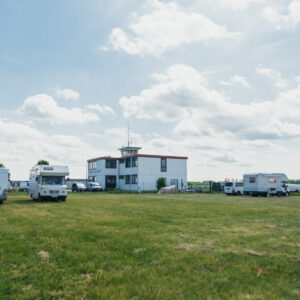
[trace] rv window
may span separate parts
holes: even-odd
[[[42,179],[42,185],[64,185],[65,183],[65,178],[60,176],[43,176]]]
[[[269,177],[268,179],[269,183],[276,183],[276,178],[274,177]]]
[[[233,185],[233,183],[231,182],[226,182],[225,185],[227,187],[232,187]]]
[[[249,183],[255,183],[256,182],[256,178],[254,177],[249,177]]]
[[[38,177],[36,177],[36,181],[38,181]]]
[[[242,182],[238,182],[234,185],[236,185],[236,187],[243,187],[243,183]]]

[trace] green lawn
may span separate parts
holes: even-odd
[[[300,299],[300,197],[274,198],[228,197],[216,194],[212,195],[202,194],[193,195],[119,194],[98,193],[70,194],[66,202],[34,203],[23,193],[10,193],[8,201],[0,207],[0,299],[184,299]],[[43,250],[49,257],[43,258],[38,254]]]

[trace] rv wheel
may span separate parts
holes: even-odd
[[[239,190],[237,193],[237,196],[240,196],[241,194]]]
[[[289,192],[286,192],[286,197],[290,196],[289,195]]]

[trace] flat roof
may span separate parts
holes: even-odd
[[[87,160],[89,161],[87,162],[92,162],[102,160],[118,160],[130,158],[137,157],[154,158],[160,158],[177,159],[188,160],[188,157],[182,156],[177,156],[161,155],[157,155],[139,154],[135,154],[137,155],[133,155],[121,157],[107,157],[109,156],[95,158]]]

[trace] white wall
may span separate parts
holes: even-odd
[[[171,179],[178,179],[178,185],[179,191],[181,188],[181,179],[183,181],[185,189],[187,182],[187,160],[183,159],[175,159],[167,158],[167,172],[161,172],[161,158],[138,157],[138,167],[134,167],[126,168],[126,162],[120,164],[120,161],[117,161],[117,169],[105,169],[105,160],[100,160],[96,162],[97,169],[93,170],[88,170],[88,176],[96,176],[96,181],[105,188],[105,176],[108,175],[117,176],[117,187],[122,190],[133,191],[141,190],[142,191],[156,191],[156,182],[159,177],[165,177],[167,186],[171,185]],[[125,184],[125,175],[138,175],[138,184]],[[124,179],[119,180],[119,175],[123,175]]]

